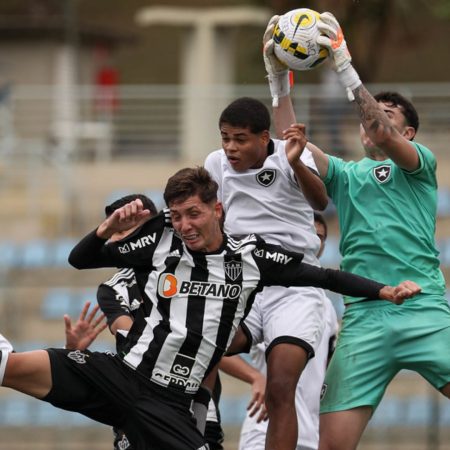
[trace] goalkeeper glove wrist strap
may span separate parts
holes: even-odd
[[[288,96],[290,92],[290,86],[289,71],[285,71],[287,72],[275,75],[268,75],[267,77],[269,82],[269,86],[272,98],[273,99],[272,104],[273,107],[278,107],[278,99],[281,97]]]
[[[337,72],[339,79],[341,83],[345,88],[349,88],[352,91],[362,84],[358,74],[350,63],[343,71]]]

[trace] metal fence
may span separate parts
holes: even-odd
[[[75,102],[64,109],[58,103],[58,92],[51,86],[19,86],[8,90],[0,99],[0,152],[4,155],[22,155],[41,147],[50,156],[69,150],[71,159],[93,158],[103,162],[112,158],[177,158],[183,156],[186,143],[182,138],[186,132],[185,101],[188,96],[199,96],[198,118],[204,120],[202,114],[206,100],[208,104],[215,105],[216,114],[207,116],[200,135],[195,137],[204,154],[212,149],[203,143],[218,142],[217,120],[222,106],[238,96],[252,96],[270,105],[268,89],[265,85],[254,85],[218,86],[205,92],[199,87],[198,92],[191,94],[186,87],[175,85],[142,85],[138,86],[121,86],[114,106],[104,107],[93,86],[77,86],[74,94]],[[319,85],[299,85],[293,89],[293,97],[299,121],[305,122],[311,140],[323,146],[331,152],[346,154],[352,154],[359,151],[358,122],[352,105],[347,102],[340,91],[331,95]],[[418,140],[426,143],[440,157],[446,157],[446,147],[450,134],[450,83],[425,84],[368,85],[372,92],[389,89],[397,90],[412,99],[421,116],[421,123]]]

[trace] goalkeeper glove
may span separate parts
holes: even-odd
[[[275,26],[279,19],[279,15],[274,15],[269,21],[263,37],[263,57],[269,83],[269,86],[272,98],[272,107],[278,107],[278,98],[289,95],[290,91],[290,86],[289,71],[288,67],[277,58],[274,53],[274,42],[272,37]]]
[[[332,55],[341,84],[346,88],[349,99],[354,100],[353,94],[351,92],[351,99],[349,93],[362,84],[358,74],[351,64],[352,59],[350,54],[341,28],[335,17],[329,12],[321,13],[320,18],[317,24],[320,31],[321,35],[317,37],[317,43],[329,50],[330,55]]]

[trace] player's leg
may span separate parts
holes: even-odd
[[[138,395],[134,399],[134,404],[132,409],[129,413],[123,428],[134,449],[141,449],[194,450],[207,450],[205,439],[196,426],[191,410],[191,399],[187,396],[176,392],[172,392],[148,382],[143,378],[139,381],[140,386]]]
[[[223,450],[224,434],[221,424],[221,418],[219,406],[222,389],[221,379],[218,374],[212,391],[211,400],[209,400],[206,424],[204,435],[205,439],[211,450]]]
[[[331,353],[334,349],[334,344],[338,330],[338,322],[335,310],[330,300],[326,298],[325,305],[325,312],[324,316],[326,320],[324,331],[319,345],[316,350],[314,358],[310,360],[302,373],[300,380],[297,387],[296,400],[296,407],[298,418],[298,423],[300,434],[297,450],[317,450],[319,443],[319,422],[320,396],[322,388],[322,381],[325,377],[325,373],[328,362],[331,357]]]
[[[428,382],[448,398],[450,398],[450,360],[448,356],[448,344],[450,340],[450,309],[445,297],[427,295],[415,301],[405,302],[405,309],[402,304],[404,326],[401,330],[402,338],[401,345],[396,348],[403,368],[416,371],[422,375]],[[411,324],[420,324],[420,326],[411,326]]]
[[[355,304],[347,307],[344,314],[342,326],[335,351],[328,367],[322,391],[321,406],[319,450],[350,450],[356,448],[369,419],[383,397],[387,385],[399,370],[396,358],[396,351],[391,351],[394,347],[397,351],[398,341],[398,334],[391,314],[396,306],[382,301],[373,301]]]
[[[268,355],[267,362],[266,406],[269,414],[269,422],[267,434],[266,445],[266,449],[295,449],[297,444],[298,432],[298,427],[295,403],[295,394],[299,378],[309,358],[308,353],[305,349],[295,344],[281,343],[273,347]]]
[[[0,351],[0,382],[2,386],[7,387],[38,398],[42,398],[46,396],[52,387],[52,383],[50,363],[48,354],[44,349],[35,351],[19,353],[11,353],[4,351]]]
[[[356,449],[362,435],[372,414],[372,407],[359,407],[350,410],[327,413],[320,416],[320,435],[319,450],[351,450]]]
[[[266,403],[269,419],[266,443],[266,449],[296,449],[298,437],[302,432],[298,428],[295,400],[298,380],[309,359],[313,356],[319,344],[324,327],[323,311],[324,307],[324,296],[323,291],[308,287],[302,288],[269,288],[263,289],[263,299],[260,303],[262,312],[263,331],[266,348],[267,370]],[[316,380],[320,385],[323,380]]]

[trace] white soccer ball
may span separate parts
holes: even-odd
[[[274,51],[277,58],[292,70],[302,71],[314,69],[325,61],[328,55],[328,50],[316,43],[316,39],[320,34],[317,24],[319,17],[319,13],[313,10],[306,8],[300,8],[288,12],[281,16],[274,30],[273,38],[274,42]]]

